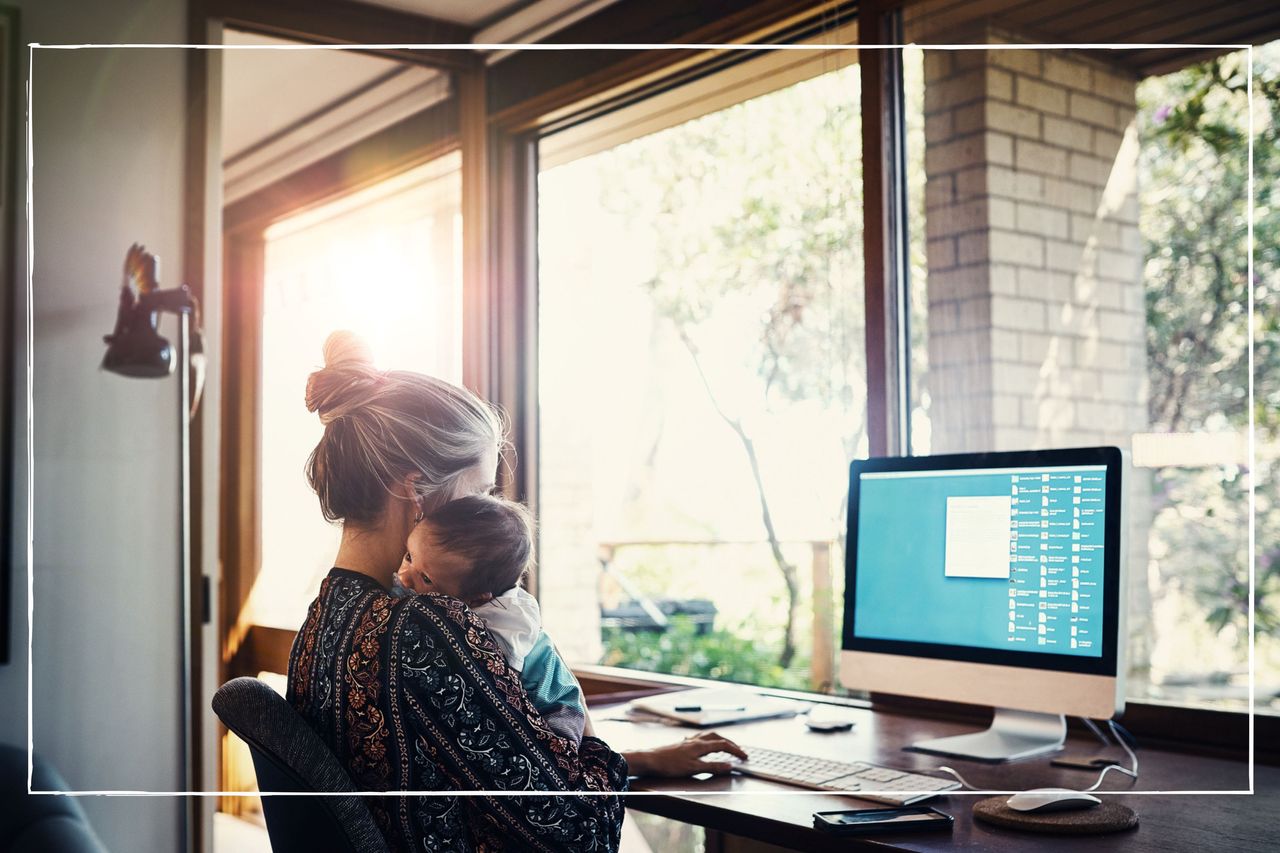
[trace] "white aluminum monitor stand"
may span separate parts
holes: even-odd
[[[1063,747],[1066,733],[1065,716],[996,708],[990,728],[982,732],[931,739],[918,742],[910,746],[910,750],[964,758],[991,763],[1002,763],[1058,751]]]

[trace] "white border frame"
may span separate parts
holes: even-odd
[[[258,797],[263,796],[521,796],[619,796],[621,792],[534,791],[377,791],[305,794],[277,792],[107,790],[66,791],[33,790],[33,719],[32,715],[34,612],[34,517],[31,510],[34,504],[33,307],[34,240],[33,215],[33,69],[35,50],[129,49],[257,50],[365,50],[369,49],[504,50],[733,50],[740,51],[783,50],[817,51],[848,50],[1032,50],[1064,49],[1117,50],[1172,48],[1243,50],[1247,52],[1248,145],[1247,214],[1248,344],[1248,429],[1249,487],[1248,552],[1249,567],[1248,618],[1248,790],[1098,791],[1113,795],[1252,795],[1255,791],[1255,642],[1256,472],[1254,357],[1254,175],[1253,44],[1094,43],[1066,44],[1057,43],[940,45],[898,44],[874,45],[824,44],[544,44],[498,43],[460,44],[258,45],[142,44],[46,44],[28,43],[26,134],[26,263],[27,491],[27,587],[28,645],[27,666],[27,791],[29,795],[70,796]],[[773,792],[689,790],[625,792],[625,796],[812,796],[816,793],[857,797],[871,793],[909,793],[905,792],[781,790]],[[1015,790],[955,790],[946,795],[978,796],[1016,794]]]

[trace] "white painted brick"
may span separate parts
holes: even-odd
[[[1097,327],[1099,334],[1102,339],[1113,341],[1132,341],[1140,339],[1143,331],[1143,321],[1141,316],[1127,312],[1104,310],[1098,313]]]
[[[1077,152],[1070,152],[1068,159],[1068,174],[1074,180],[1102,187],[1106,186],[1112,170],[1112,162],[1094,156]]]
[[[1083,267],[1083,250],[1081,246],[1073,243],[1049,239],[1046,243],[1046,256],[1045,265],[1050,269],[1073,273],[1081,272]]]
[[[974,133],[986,129],[985,111],[986,101],[978,101],[958,107],[952,112],[954,132],[958,134]],[[932,139],[937,138],[926,135],[926,139]]]
[[[1024,425],[1030,427],[1053,427],[1063,430],[1076,425],[1076,414],[1075,403],[1067,399],[1054,397],[1038,398],[1022,398],[1022,416]]]
[[[954,126],[955,110],[939,110],[925,115],[924,126],[925,139],[933,142],[944,141],[952,137],[956,132]]]
[[[991,229],[990,234],[989,258],[994,262],[998,262],[1039,267],[1045,264],[1045,244],[1043,239],[1036,236],[995,229]]]
[[[1017,136],[1039,139],[1041,135],[1041,115],[1037,110],[996,101],[988,101],[985,105],[985,119],[987,128],[1004,132]]]
[[[1108,160],[1114,160],[1120,148],[1122,138],[1121,134],[1098,128],[1093,129],[1092,150],[1094,154]]]
[[[1090,66],[1082,62],[1054,53],[1046,53],[1043,59],[1043,66],[1042,76],[1046,81],[1084,91],[1091,91],[1093,78]]]
[[[930,238],[961,234],[969,231],[985,229],[986,225],[986,205],[982,199],[974,199],[969,201],[936,208],[927,212],[926,225]]]
[[[1065,116],[1068,112],[1068,94],[1065,89],[1025,75],[1018,75],[1015,86],[1015,102],[1020,105],[1033,108],[1041,112]]]
[[[937,298],[959,300],[988,294],[988,266],[984,264],[957,267],[941,271],[930,270],[928,284],[930,295]]]
[[[1006,264],[992,263],[985,266],[989,291],[994,295],[1017,295],[1017,272],[1021,267]]]
[[[1092,81],[1092,91],[1098,96],[1119,104],[1133,105],[1136,94],[1136,80],[1130,73],[1117,69],[1113,71],[1104,71],[1100,69],[1095,69]]]
[[[949,75],[953,68],[953,52],[945,50],[925,50],[923,53],[924,75],[927,84],[932,81]]]
[[[1044,200],[1051,206],[1078,212],[1093,214],[1097,209],[1101,191],[1095,187],[1066,180],[1046,176],[1044,180]]]
[[[960,301],[957,305],[958,329],[962,331],[986,331],[991,325],[992,300],[990,296],[981,296]]]
[[[995,394],[992,399],[993,421],[997,426],[1018,426],[1020,422],[1020,414],[1022,398],[1012,394]]]
[[[1021,201],[1039,201],[1043,199],[1044,178],[1040,175],[1024,171],[1017,171],[1015,175],[1015,198]]]
[[[1145,248],[1144,240],[1138,227],[1130,225],[1120,225],[1120,248],[1125,251],[1133,253],[1143,253]]]
[[[987,221],[991,227],[1012,229],[1016,227],[1016,217],[1015,204],[1012,200],[996,197],[990,197],[987,202]]]
[[[1112,104],[1092,96],[1077,92],[1071,92],[1069,96],[1069,114],[1073,117],[1105,128],[1112,129],[1118,126],[1118,117],[1117,108]]]
[[[991,328],[989,334],[991,352],[1003,360],[1012,360],[1012,355],[1019,352],[1020,341],[1019,337],[1020,333],[1016,331],[997,328]]]
[[[983,69],[972,69],[940,80],[932,81],[924,88],[925,113],[933,113],[982,99],[985,73]]]
[[[957,50],[949,52],[953,55],[953,63],[956,70],[961,71],[975,69],[985,69],[988,63],[987,58],[989,51],[985,50]]]
[[[955,175],[956,201],[962,201],[976,197],[983,197],[989,194],[1006,196],[1012,195],[1013,189],[1012,170],[997,168],[989,169],[983,166],[978,166],[962,170]],[[1008,184],[1007,191],[1002,187],[1006,179]]]
[[[972,232],[961,235],[957,240],[957,250],[956,259],[959,264],[973,264],[986,262],[990,256],[989,241],[987,232]]]
[[[1136,313],[1145,311],[1145,292],[1140,283],[1136,286],[1121,287],[1121,309],[1128,312]]]
[[[1142,378],[1131,372],[1119,372],[1104,370],[1101,376],[1101,395],[1104,400],[1120,402],[1127,402],[1136,396],[1141,379]]]
[[[947,173],[927,175],[925,186],[925,200],[926,210],[939,206],[951,204],[955,199],[955,180],[954,175]]]
[[[1067,238],[1069,230],[1068,212],[1040,205],[1024,203],[1018,203],[1016,213],[1017,229],[1022,232],[1048,237]]]
[[[1026,297],[1045,298],[1049,287],[1049,277],[1051,273],[1044,269],[1022,266],[1017,269],[1017,285],[1018,295]]]
[[[931,339],[935,335],[943,335],[955,332],[958,327],[956,303],[953,299],[940,301],[931,300],[928,308],[927,319]]]
[[[1006,134],[988,131],[985,135],[986,157],[988,163],[1007,166],[1013,165],[1013,138]]]
[[[1054,345],[1055,338],[1042,332],[1024,332],[1019,335],[1019,345],[1018,349],[1019,357],[1023,362],[1039,365],[1045,361]]]
[[[1071,212],[1070,217],[1070,237],[1073,242],[1084,244],[1091,240],[1100,245],[1099,232],[1102,228],[1103,221],[1091,214]]]
[[[993,49],[988,52],[990,64],[1016,72],[1032,76],[1039,76],[1041,72],[1041,51],[1030,49],[1021,49],[1009,48],[1007,49]]]
[[[954,266],[957,261],[956,241],[953,237],[927,241],[927,257],[929,269],[943,269]]]
[[[1035,449],[1040,446],[1036,431],[1025,429],[1004,428],[997,431],[989,448],[995,451],[1001,451]]]
[[[1014,161],[1018,170],[1056,176],[1065,176],[1067,172],[1067,152],[1062,149],[1023,139],[1018,139],[1015,144]]]
[[[1000,297],[993,300],[990,307],[990,323],[999,328],[1032,331],[1042,331],[1046,330],[1045,305],[1038,300],[1009,297]]]
[[[971,331],[939,336],[936,341],[931,339],[930,346],[931,358],[939,363],[951,366],[984,364],[990,360],[989,339],[984,331]]]
[[[1098,266],[1100,275],[1106,278],[1123,282],[1136,282],[1141,280],[1141,266],[1142,260],[1138,254],[1102,249],[1098,252]]]
[[[985,97],[1008,101],[1013,99],[1013,75],[997,68],[987,67],[985,78]]]
[[[1070,395],[1077,399],[1084,398],[1099,399],[1100,395],[1101,372],[1095,369],[1075,368],[1062,377],[1063,382],[1071,388]]]
[[[1113,281],[1102,280],[1098,284],[1093,296],[1093,303],[1099,307],[1117,310],[1125,310],[1123,295],[1126,286]]]
[[[1025,394],[1034,392],[1040,382],[1040,371],[1038,367],[999,362],[994,365],[992,380],[992,390],[997,393],[1020,393]]]
[[[1088,152],[1094,150],[1094,141],[1091,127],[1075,120],[1050,116],[1045,116],[1043,138],[1045,142],[1075,150]]]
[[[985,164],[987,160],[983,134],[972,134],[967,136],[954,138],[940,144],[926,145],[925,155],[926,173],[930,174],[957,171],[968,167]]]

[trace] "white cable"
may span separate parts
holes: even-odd
[[[1103,768],[1094,784],[1087,788],[1082,789],[1082,792],[1092,792],[1099,788],[1108,772],[1115,771],[1137,780],[1138,776],[1138,758],[1125,739],[1121,737],[1117,731],[1114,721],[1108,720],[1108,725],[1114,738],[1125,751],[1132,763],[1132,769],[1122,767],[1118,765],[1109,765]],[[953,776],[965,789],[973,791],[984,791],[989,789],[972,785],[957,771],[947,765],[936,768]]]

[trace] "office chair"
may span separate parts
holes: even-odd
[[[77,800],[69,797],[27,795],[27,752],[25,748],[0,744],[0,851],[7,853],[107,853],[107,849],[94,832]],[[32,790],[67,791],[70,787],[55,769],[38,754],[33,757]]]
[[[260,790],[268,792],[350,792],[356,790],[338,759],[281,695],[256,678],[240,677],[225,683],[214,694],[211,707],[226,726],[249,745]],[[265,796],[262,801],[272,848],[275,853],[309,853],[316,850],[337,851],[344,853],[388,853],[388,847],[362,797]]]

